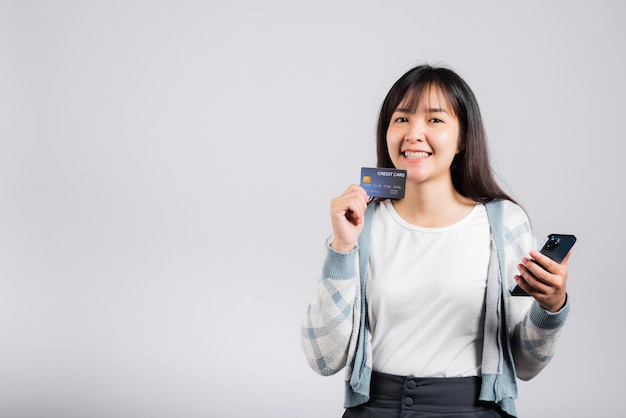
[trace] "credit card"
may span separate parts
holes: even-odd
[[[360,184],[366,191],[368,196],[372,197],[381,198],[401,199],[404,198],[406,181],[406,170],[393,169],[389,168],[378,168],[362,167]]]

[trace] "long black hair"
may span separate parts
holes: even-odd
[[[455,157],[450,167],[453,185],[460,194],[476,201],[484,203],[498,198],[514,201],[499,185],[495,179],[490,162],[484,127],[479,107],[474,94],[466,82],[455,72],[447,68],[422,65],[407,71],[392,87],[385,98],[381,107],[377,128],[377,145],[378,167],[394,167],[388,152],[386,136],[392,115],[400,103],[406,103],[412,113],[416,110],[423,92],[434,87],[443,94],[459,122],[459,146],[461,150]]]

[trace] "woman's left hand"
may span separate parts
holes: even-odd
[[[568,271],[568,262],[571,251],[567,255],[560,264],[537,251],[530,251],[530,258],[524,257],[518,267],[521,275],[515,276],[518,285],[537,301],[543,308],[551,312],[557,312],[565,305],[566,299],[566,286]],[[532,258],[538,262],[533,262]]]

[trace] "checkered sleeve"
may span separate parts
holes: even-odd
[[[569,302],[560,312],[552,313],[544,309],[531,297],[525,296],[519,297],[510,296],[509,290],[515,286],[514,275],[518,274],[517,265],[523,256],[528,256],[529,250],[537,248],[537,243],[532,234],[530,224],[524,211],[519,207],[510,203],[505,208],[504,216],[505,220],[506,262],[506,281],[508,300],[508,325],[511,336],[511,347],[514,359],[516,372],[519,378],[523,380],[528,380],[532,378],[545,368],[555,354],[558,342],[569,311]]]
[[[327,254],[322,271],[322,275],[317,284],[317,292],[302,321],[301,330],[301,342],[304,353],[311,368],[318,373],[326,376],[334,374],[344,368],[347,362],[350,341],[354,326],[355,311],[357,307],[358,289],[359,284],[357,262],[357,248],[348,253],[336,252],[327,244]]]

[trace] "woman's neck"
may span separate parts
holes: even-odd
[[[473,200],[464,196],[457,192],[451,184],[449,188],[425,184],[415,184],[407,183],[404,199],[393,201],[394,207],[400,216],[406,221],[412,224],[424,227],[442,227],[454,224],[467,216],[476,204]]]

